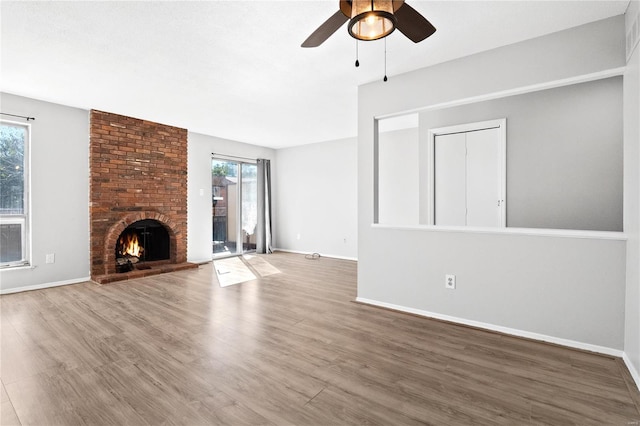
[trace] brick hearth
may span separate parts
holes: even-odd
[[[90,224],[91,276],[94,281],[103,283],[198,266],[187,262],[187,130],[143,120],[100,111],[92,110],[90,117]],[[130,224],[143,219],[153,219],[162,223],[169,234],[171,243],[169,260],[158,265],[148,265],[142,270],[121,274],[116,273],[115,248],[118,236]]]

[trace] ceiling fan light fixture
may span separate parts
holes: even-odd
[[[395,29],[397,21],[393,13],[393,5],[392,0],[352,0],[351,18],[348,25],[349,34],[356,39],[365,41],[376,40],[387,36],[392,33]]]

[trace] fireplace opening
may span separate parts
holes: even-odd
[[[170,259],[170,240],[169,233],[161,223],[152,219],[145,219],[133,223],[123,230],[116,242],[115,252],[116,260],[116,272],[127,272],[137,269],[147,269],[150,267],[143,264],[146,262],[150,262]]]

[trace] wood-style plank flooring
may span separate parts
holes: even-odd
[[[211,264],[190,270],[105,285],[87,283],[1,296],[0,300],[1,354],[1,425],[49,425],[157,425],[161,424],[300,425],[379,424],[383,425],[552,424],[637,425],[640,420],[639,397],[621,360],[353,303],[356,293],[356,262],[323,258],[309,261],[301,255],[277,253],[261,257],[282,272],[221,289]]]

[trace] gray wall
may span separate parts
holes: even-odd
[[[379,133],[378,176],[378,223],[392,225],[417,225],[419,221],[419,134],[418,127]]]
[[[31,157],[32,245],[33,249],[32,268],[6,269],[0,271],[0,288],[2,292],[84,281],[89,279],[89,175],[88,148],[89,140],[88,111],[2,93],[0,98],[3,112],[37,117],[32,123]],[[189,133],[188,148],[188,259],[195,262],[211,260],[212,223],[211,218],[211,152],[255,158],[275,159],[275,150],[193,133]],[[49,253],[55,253],[55,264],[45,264],[45,256]]]
[[[623,17],[619,16],[438,65],[359,87],[358,140],[358,258],[358,298],[493,326],[502,327],[605,350],[622,350],[624,344],[625,256],[626,243],[621,239],[610,239],[540,236],[497,233],[475,233],[422,229],[396,229],[372,226],[374,215],[374,146],[374,121],[377,117],[440,104],[618,68],[625,65]],[[444,289],[444,275],[449,273],[458,275],[458,288],[452,291]]]
[[[456,107],[422,112],[420,116],[421,149],[426,149],[429,129],[502,118],[507,118],[507,226],[512,227],[613,231],[622,232],[622,128],[622,76],[503,98]]]
[[[271,160],[272,180],[275,180],[275,151],[272,149],[205,135],[188,132],[188,200],[187,204],[188,220],[188,233],[187,256],[189,262],[204,262],[212,260],[212,200],[211,167],[212,153],[236,156],[252,159],[262,158]],[[273,189],[272,209],[275,206],[278,189]]]
[[[634,53],[629,59],[624,77],[624,134],[625,202],[624,219],[625,233],[628,237],[626,263],[626,281],[625,332],[624,350],[637,384],[640,389],[640,172],[640,108],[640,48],[636,45]],[[631,2],[626,17],[626,29],[630,32],[632,24],[640,12],[640,2]]]
[[[277,205],[275,219],[277,226],[277,248],[302,252],[316,252],[326,255],[356,259],[357,254],[357,146],[355,138],[338,140],[299,146],[277,150]]]
[[[36,121],[31,121],[31,221],[32,251],[31,268],[4,269],[0,271],[0,291],[8,290],[83,281],[89,278],[89,190],[88,167],[89,144],[88,111],[3,93],[0,97],[3,112],[36,117]],[[55,264],[45,264],[45,255],[55,253]]]

